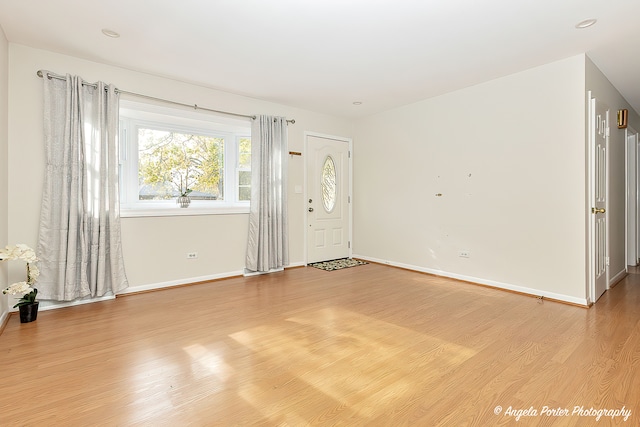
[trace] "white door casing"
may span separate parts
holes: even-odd
[[[640,264],[640,135],[637,131],[633,130],[632,131],[635,136],[636,146],[636,173],[635,177],[636,181],[636,193],[632,203],[635,203],[636,207],[636,215],[635,219],[636,225],[636,233],[634,237],[636,241],[636,265]]]
[[[590,169],[590,199],[591,203],[590,224],[590,302],[595,303],[608,287],[608,270],[607,205],[608,184],[607,179],[607,154],[609,135],[609,111],[606,105],[590,97],[589,125]]]
[[[307,251],[306,264],[341,258],[350,257],[351,224],[350,183],[351,177],[350,140],[342,138],[324,136],[317,134],[306,134],[306,204]]]
[[[626,262],[627,266],[634,266],[638,265],[638,166],[638,155],[637,151],[638,147],[638,134],[628,126],[625,133],[626,139],[626,149],[625,153],[626,157],[626,211]]]

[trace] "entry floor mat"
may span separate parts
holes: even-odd
[[[327,271],[333,271],[346,268],[369,264],[367,262],[355,259],[344,258],[328,261],[320,262],[308,264],[309,266],[313,267]]]

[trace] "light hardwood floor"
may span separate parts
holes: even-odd
[[[41,312],[36,322],[22,325],[14,314],[0,337],[0,426],[40,426],[131,426],[336,425],[351,426],[636,425],[640,424],[640,275],[632,274],[607,293],[590,309],[561,304],[375,264],[331,272],[306,267],[264,276],[232,279],[124,297],[111,301]],[[629,419],[571,415],[575,406],[598,409],[630,409]],[[533,408],[539,414],[518,420],[504,412]],[[543,407],[569,410],[569,416],[540,415]]]

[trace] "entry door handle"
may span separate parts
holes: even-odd
[[[308,212],[313,212],[314,211],[313,207],[309,207],[308,210]]]
[[[592,212],[593,214],[604,213],[606,212],[606,209],[604,208],[599,209],[594,207],[592,207]]]

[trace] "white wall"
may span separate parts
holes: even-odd
[[[636,129],[640,129],[640,118],[623,97],[587,56],[586,61],[586,88],[598,100],[605,103],[610,109],[610,131],[608,164],[609,168],[609,206],[608,210],[609,232],[608,237],[609,241],[610,277],[614,278],[626,270],[625,245],[626,226],[625,213],[626,208],[625,201],[626,196],[625,189],[626,176],[625,169],[625,149],[626,141],[625,130],[617,128],[616,119],[618,109],[629,109],[628,125]]]
[[[354,124],[354,254],[370,259],[583,304],[586,300],[585,219],[585,56],[580,55],[366,118]],[[459,250],[470,251],[470,258],[458,257]]]
[[[2,29],[0,27],[0,248],[8,244],[8,146],[8,77],[9,73],[8,66],[8,43],[6,38]],[[4,289],[8,284],[8,268],[6,263],[0,263],[0,289]],[[8,302],[6,297],[0,295],[0,323],[1,325],[8,312]]]
[[[42,125],[42,80],[36,76],[36,70],[43,69],[62,74],[78,74],[88,81],[102,80],[124,90],[220,110],[248,114],[274,114],[296,119],[296,123],[289,126],[289,148],[293,151],[303,151],[305,130],[350,137],[352,126],[349,121],[286,106],[214,90],[186,83],[9,43],[9,85],[11,89],[9,100],[9,158],[9,241],[26,243],[35,247],[37,240],[44,157]],[[182,283],[200,279],[240,273],[244,267],[248,215],[212,215],[151,218],[122,218],[122,225],[125,266],[131,286],[140,288],[161,283]],[[303,157],[290,157],[290,241],[291,263],[303,263],[304,226],[303,219],[304,205],[301,194],[294,193],[292,189],[297,185],[303,185]],[[186,252],[197,251],[200,259],[187,261]],[[23,272],[10,270],[10,275],[18,277]]]
[[[630,108],[583,54],[359,120],[353,125],[350,121],[32,48],[8,44],[8,105],[0,103],[0,120],[8,121],[8,135],[0,134],[0,190],[0,212],[6,214],[0,222],[0,236],[8,243],[23,242],[36,247],[44,157],[42,129],[42,81],[35,74],[38,69],[82,75],[88,81],[104,80],[122,89],[222,110],[248,114],[262,113],[283,115],[297,120],[290,128],[290,150],[303,151],[305,130],[354,138],[354,255],[370,259],[579,303],[586,303],[586,137],[585,88],[591,88],[613,108]],[[132,287],[140,289],[165,283],[177,283],[238,273],[244,266],[247,215],[220,215],[122,219],[125,264]],[[290,240],[292,264],[303,263],[305,201],[292,188],[303,183],[304,157],[290,157]],[[624,231],[618,228],[619,214],[615,212],[612,235],[612,271],[624,260]],[[7,87],[7,40],[0,40],[0,92]],[[10,266],[8,276],[0,269],[0,283],[22,279],[22,266]],[[620,151],[614,147],[610,156],[614,166],[620,162]],[[640,129],[637,114],[630,109],[630,123]],[[200,259],[188,261],[185,254],[192,251],[199,251]],[[611,183],[616,189],[621,177],[615,171]],[[459,250],[470,251],[470,258],[459,258]],[[620,206],[620,195],[614,194],[612,204]],[[6,310],[6,301],[2,298],[0,308]]]

